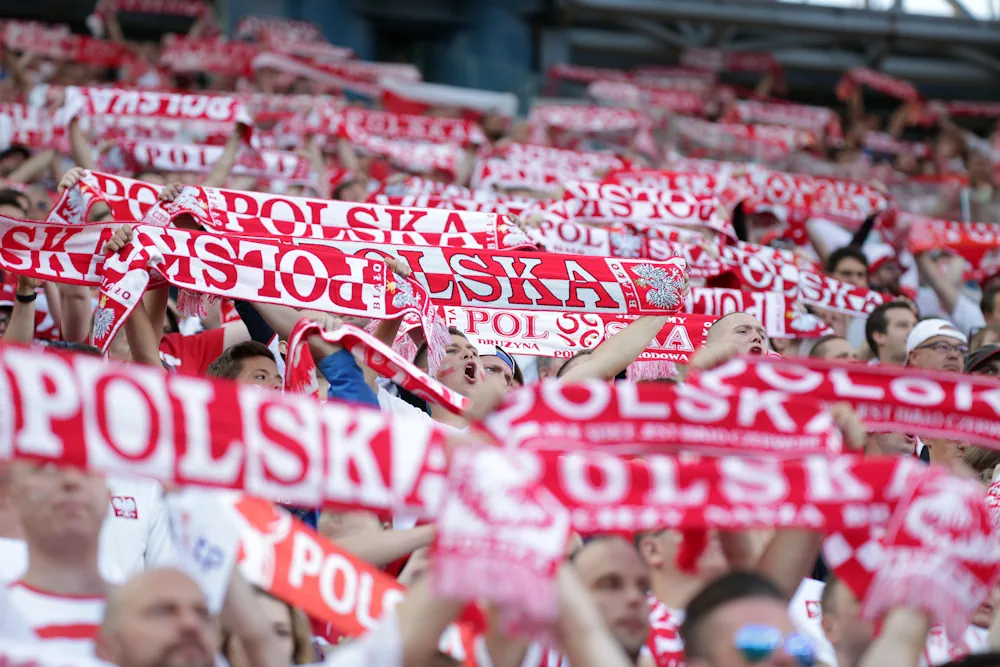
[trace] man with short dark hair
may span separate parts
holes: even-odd
[[[825,270],[828,275],[837,280],[861,288],[868,288],[868,259],[857,246],[848,245],[840,248],[830,254],[826,261]]]
[[[747,572],[732,572],[717,579],[708,585],[689,602],[686,609],[686,617],[681,627],[688,667],[742,667],[753,665],[760,667],[789,667],[813,663],[814,651],[807,639],[795,631],[787,610],[787,601],[774,583],[758,574]]]
[[[22,219],[28,218],[28,214],[30,207],[30,199],[23,193],[11,188],[0,189],[0,215],[13,218]]]
[[[965,363],[964,372],[970,374],[994,377],[1000,376],[1000,345],[986,345],[971,353],[967,357]]]
[[[605,536],[590,540],[572,554],[572,561],[581,580],[589,591],[606,625],[633,663],[637,663],[649,633],[649,611],[647,596],[650,588],[649,571],[633,544],[617,536]]]
[[[283,379],[277,368],[273,353],[264,344],[254,341],[246,341],[230,347],[207,368],[206,377],[232,380],[240,383],[280,389],[283,385]]]
[[[907,337],[917,322],[917,317],[910,305],[902,301],[890,301],[877,306],[869,316],[865,325],[865,335],[869,348],[880,364],[905,364],[907,359],[906,342]]]
[[[857,361],[857,355],[854,349],[846,339],[840,336],[834,335],[828,335],[817,340],[813,346],[809,354],[809,358],[814,358],[832,360],[853,361]]]

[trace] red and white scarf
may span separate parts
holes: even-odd
[[[866,68],[854,68],[845,73],[838,83],[836,89],[838,97],[842,100],[846,100],[858,89],[863,85],[882,93],[906,101],[917,101],[920,96],[918,91],[910,82],[889,76],[880,72]]]
[[[898,606],[916,607],[928,613],[935,623],[942,625],[951,641],[960,642],[972,615],[980,604],[988,598],[1000,578],[1000,541],[984,501],[982,486],[978,481],[956,477],[942,469],[934,468],[917,482],[893,513],[881,542],[884,555],[864,598],[861,610],[863,617],[876,619]]]
[[[873,366],[812,359],[766,359],[745,357],[733,360],[715,369],[694,374],[688,381],[715,394],[730,396],[749,387],[762,391],[774,391],[831,403],[843,401],[850,403],[869,430],[876,432],[900,432],[972,443],[1000,450],[996,429],[1000,419],[1000,385],[992,378],[878,365]]]
[[[681,56],[681,62],[683,66],[714,72],[764,72],[780,75],[782,67],[771,53],[752,52],[726,51],[719,49],[686,49]]]
[[[401,244],[433,245],[419,237],[423,234],[481,234],[486,247],[503,247],[503,238],[509,233],[524,237],[516,228],[500,221],[495,214],[390,207],[252,192],[186,186],[172,203],[156,203],[161,187],[140,181],[98,172],[85,172],[78,186],[65,191],[49,214],[48,221],[80,225],[97,202],[104,202],[116,220],[152,221],[162,224],[181,214],[188,214],[208,229],[233,234],[303,238],[336,239],[337,230],[375,233],[381,230],[403,234]],[[363,235],[359,240],[371,240]]]
[[[428,421],[332,401],[320,403],[310,398],[227,382],[165,373],[161,369],[111,363],[96,357],[0,345],[0,374],[12,391],[4,396],[4,413],[13,415],[11,444],[3,456],[79,465],[109,474],[142,475],[166,482],[237,489],[259,497],[306,506],[327,505],[383,512],[411,511],[419,517],[437,517],[443,499],[447,461],[444,432]],[[788,460],[733,457],[689,460],[653,453],[641,461],[598,452],[551,453],[492,449],[530,462],[528,483],[541,485],[573,511],[573,529],[585,534],[615,530],[642,530],[654,527],[723,528],[790,526],[841,529],[849,525],[860,528],[881,520],[852,514],[853,503],[895,503],[928,468],[915,459],[862,459],[850,456]],[[606,513],[607,506],[657,510],[653,517],[637,511]]]
[[[285,390],[314,396],[317,392],[316,369],[308,344],[308,337],[319,336],[326,342],[342,346],[351,352],[359,364],[370,368],[381,376],[391,380],[404,389],[425,400],[439,404],[457,414],[462,414],[469,404],[468,399],[448,388],[435,379],[412,364],[391,348],[364,331],[346,323],[334,331],[324,331],[318,325],[307,320],[299,320],[288,337],[288,351],[286,355]]]
[[[110,171],[127,171],[152,170],[164,172],[208,173],[224,152],[223,146],[151,141],[122,142],[112,149],[101,158]],[[296,153],[285,151],[266,150],[256,151],[245,149],[240,151],[231,171],[235,175],[259,177],[293,183],[309,183],[311,166],[309,160]]]
[[[343,109],[338,115],[330,119],[327,132],[354,142],[364,139],[368,135],[374,135],[381,138],[464,145],[468,143],[482,143],[486,139],[479,125],[467,120],[418,115],[402,114],[351,107]]]
[[[900,224],[908,229],[907,248],[915,255],[929,250],[946,249],[955,252],[968,262],[969,266],[964,275],[966,279],[980,281],[996,275],[1000,272],[1000,233],[994,223],[971,223],[931,218],[905,213],[900,216]]]
[[[190,73],[195,72],[206,72],[226,76],[248,76],[252,74],[251,62],[262,49],[259,45],[247,42],[227,40],[221,37],[203,38],[195,38],[169,33],[164,38],[160,58],[160,64],[176,72]]]
[[[598,101],[635,108],[650,108],[658,111],[664,110],[679,114],[700,115],[705,111],[704,91],[660,86],[647,84],[641,85],[624,81],[598,80],[589,84],[587,88],[588,96]]]
[[[118,43],[70,33],[61,27],[53,28],[32,22],[6,21],[2,40],[7,49],[17,52],[23,52],[58,61],[75,62],[106,67],[117,67],[131,57],[127,49]]]
[[[310,22],[267,16],[252,15],[243,17],[236,26],[235,39],[243,39],[252,38],[258,41],[266,41],[274,36],[292,41],[309,42],[323,42],[322,32],[319,26]]]
[[[441,307],[441,314],[446,326],[458,328],[477,347],[495,346],[513,354],[550,357],[569,358],[579,351],[593,348],[612,338],[637,318],[632,316],[567,313],[543,313],[515,310],[494,310],[471,308]],[[667,316],[667,322],[636,361],[660,361],[686,364],[693,353],[704,344],[708,329],[717,318],[713,316],[685,314]]]
[[[723,115],[724,122],[761,123],[800,128],[810,132],[817,136],[824,136],[828,138],[840,138],[841,132],[840,121],[835,112],[828,108],[787,103],[770,103],[751,100],[739,100],[732,104],[727,115]]]
[[[71,86],[65,89],[66,96],[63,111],[67,122],[77,116],[118,117],[138,117],[152,120],[179,121],[224,126],[241,125],[244,129],[244,136],[249,140],[253,123],[242,101],[234,96],[193,94],[109,88],[83,88]]]
[[[794,397],[778,390],[762,391],[747,387],[724,397],[688,384],[651,383],[610,385],[598,380],[566,385],[549,379],[507,397],[483,422],[483,428],[505,447],[569,452],[588,447],[621,455],[691,451],[719,456],[748,451],[782,457],[840,454],[843,444],[842,437],[824,406],[811,398]]]
[[[421,317],[426,337],[432,346],[443,354],[442,337],[434,334],[435,311],[424,289],[414,280],[397,277],[380,261],[348,256],[332,248],[298,247],[270,238],[244,238],[180,229],[140,225],[135,227],[133,240],[118,253],[105,259],[101,271],[101,297],[94,321],[94,344],[105,350],[153,280],[153,272],[159,277],[151,286],[167,282],[185,290],[214,297],[269,303],[377,319],[394,319],[410,311]],[[100,247],[95,250],[95,265],[99,257]]]

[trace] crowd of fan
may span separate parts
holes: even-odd
[[[950,643],[915,610],[896,609],[876,634],[849,588],[828,575],[819,554],[822,535],[796,530],[714,534],[692,574],[676,566],[681,533],[669,530],[575,541],[558,576],[560,615],[551,647],[503,635],[494,623],[456,651],[444,651],[438,639],[463,606],[431,595],[424,575],[436,527],[367,512],[289,508],[326,538],[410,586],[406,598],[375,631],[361,638],[344,638],[326,623],[309,619],[294,605],[252,587],[234,570],[222,611],[216,618],[198,584],[176,568],[176,548],[161,486],[154,480],[107,478],[89,472],[18,461],[0,464],[0,579],[8,584],[0,619],[0,640],[29,636],[68,657],[100,659],[124,667],[209,666],[223,658],[234,666],[272,667],[319,662],[374,665],[473,664],[483,666],[685,665],[937,665],[1000,648],[997,592],[975,614],[962,644]],[[733,354],[800,356],[995,376],[1000,372],[1000,273],[973,285],[963,279],[963,259],[946,252],[898,253],[885,243],[862,242],[827,220],[810,220],[808,253],[836,280],[896,296],[861,319],[817,311],[832,332],[817,339],[771,339],[762,323],[748,313],[729,313],[712,325],[698,363],[714,363]],[[858,92],[840,112],[846,123],[843,139],[829,146],[814,145],[782,155],[772,166],[883,181],[888,188],[938,187],[923,213],[992,222],[998,197],[994,142],[961,129],[945,116],[936,127],[919,124],[920,103],[906,101],[881,131],[880,118],[862,111]],[[163,366],[167,371],[282,389],[284,342],[302,313],[283,306],[244,303],[224,304],[203,318],[182,317],[169,290],[149,294],[133,318],[149,318],[151,338],[118,337],[109,354],[114,360]],[[498,348],[480,350],[456,329],[436,376],[445,386],[471,399],[491,398],[543,378],[612,380],[627,369],[663,325],[658,317],[643,317],[616,335],[615,342],[569,359],[513,356]],[[4,342],[58,345],[85,355],[95,298],[86,287],[47,283],[7,273],[0,322]],[[68,128],[69,151],[13,145],[0,155],[0,216],[43,221],[57,193],[80,182],[82,170],[96,167],[90,138],[75,119]],[[8,51],[0,92],[9,103],[28,100],[35,85],[90,85],[120,76],[119,85],[172,89],[194,83],[157,63],[154,45],[138,45],[128,73]],[[467,418],[425,402],[359,367],[354,356],[316,338],[310,342],[329,399],[367,403],[387,412],[406,412],[461,431]],[[407,174],[401,165],[341,141],[328,153],[312,141],[305,152],[314,168],[312,190],[319,196],[355,202]],[[863,447],[865,456],[914,456],[963,474],[970,467],[990,481],[997,454],[948,440],[917,439],[901,433],[869,433]],[[229,176],[240,141],[231,140],[210,174],[170,174],[149,170],[130,174],[141,181],[262,189],[253,178]],[[261,68],[254,78],[211,77],[211,90],[326,95],[318,83]],[[523,121],[489,115],[480,118],[489,144],[477,147],[480,155],[529,135]],[[681,156],[672,145],[659,156],[645,155],[627,142],[616,149],[634,164],[667,169]],[[677,140],[699,155],[737,160],[755,156],[696,142],[691,136]],[[122,224],[105,250],[113,253],[130,240],[131,228]],[[468,172],[422,174],[468,186]],[[342,320],[326,313],[304,313],[331,330]],[[921,137],[922,150],[901,138],[911,130]],[[541,140],[567,143],[567,136],[552,131]],[[538,193],[519,186],[505,193],[528,197]],[[403,262],[390,262],[397,274],[410,272]],[[160,199],[176,197],[179,188],[169,186]],[[892,137],[891,151],[872,138]],[[428,368],[423,349],[413,361]]]

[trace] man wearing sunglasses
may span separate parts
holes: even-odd
[[[906,349],[908,366],[932,370],[963,372],[964,357],[968,350],[968,339],[955,326],[946,320],[934,318],[920,321],[912,330],[907,338]]]
[[[938,371],[963,372],[965,356],[968,352],[967,338],[951,323],[942,319],[932,318],[918,322],[907,338],[906,346],[907,354],[907,366]],[[916,453],[923,460],[947,465],[960,455],[964,446],[952,441],[936,438],[925,438],[916,440]]]
[[[774,583],[758,574],[749,572],[733,572],[716,579],[691,599],[686,608],[686,616],[681,628],[681,635],[685,646],[687,667],[812,667],[816,664],[814,648],[806,637],[796,632],[788,614],[787,601],[781,591]]]

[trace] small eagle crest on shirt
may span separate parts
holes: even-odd
[[[127,519],[138,519],[138,512],[136,503],[133,497],[127,496],[112,496],[111,502],[115,517]]]

